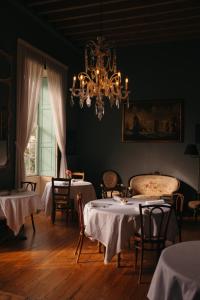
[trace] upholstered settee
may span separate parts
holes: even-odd
[[[133,176],[129,179],[128,184],[129,195],[134,198],[139,198],[140,200],[145,199],[143,200],[150,199],[159,199],[163,197],[169,197],[179,190],[180,185],[180,181],[176,178],[168,175],[148,174],[144,174],[146,175],[137,175]]]

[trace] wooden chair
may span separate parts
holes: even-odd
[[[69,213],[71,213],[71,217],[73,218],[74,208],[74,203],[73,199],[70,198],[71,180],[72,179],[60,178],[56,178],[52,177],[52,202],[53,202],[51,218],[52,224],[54,224],[55,223],[56,211],[61,211],[66,213],[66,221],[68,222]]]
[[[21,181],[21,188],[23,188],[27,191],[34,191],[35,193],[37,184],[36,182],[26,181]],[[31,214],[32,227],[34,232],[35,232],[35,227],[33,214]]]
[[[197,218],[200,211],[200,200],[192,200],[194,201],[189,201],[188,203],[188,207],[193,210],[193,216],[196,222],[197,220]]]
[[[102,198],[112,198],[114,194],[115,195],[123,196],[124,194],[125,188],[122,182],[122,180],[119,174],[114,170],[106,170],[102,172],[101,177],[101,183],[100,185],[102,194]]]
[[[77,255],[76,263],[80,262],[79,261],[79,259],[82,249],[83,243],[85,236],[85,228],[84,224],[83,209],[83,202],[82,195],[83,194],[79,193],[77,195],[77,205],[78,209],[79,227],[79,237],[77,246],[75,251],[75,255]]]
[[[140,218],[140,231],[136,233],[134,237],[135,259],[135,269],[136,271],[138,255],[139,250],[141,254],[140,261],[139,277],[138,282],[140,284],[143,270],[143,259],[145,251],[153,251],[157,253],[157,259],[159,258],[161,251],[165,248],[165,244],[167,236],[167,233],[169,222],[173,208],[173,206],[168,204],[156,205],[143,205],[139,204]],[[156,233],[155,230],[155,222],[156,224]]]
[[[72,179],[77,179],[84,180],[85,178],[85,173],[84,172],[80,172],[76,171],[78,172],[72,172]]]
[[[82,193],[78,193],[77,196],[77,200],[78,213],[79,221],[79,237],[77,246],[75,251],[75,255],[77,255],[76,262],[77,264],[79,261],[80,256],[82,249],[84,240],[86,236],[85,233],[85,229],[83,213],[83,204]],[[102,245],[99,241],[98,244],[98,248],[100,254],[101,252],[101,247]],[[105,252],[105,247],[104,249],[104,254]]]
[[[179,242],[182,242],[182,219],[184,204],[184,195],[180,193],[174,193],[172,197],[172,203],[174,207],[175,211],[176,218],[178,226],[179,234]]]

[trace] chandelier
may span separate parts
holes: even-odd
[[[129,93],[128,86],[128,78],[126,77],[123,86],[121,73],[117,71],[116,58],[116,54],[114,50],[109,49],[103,37],[97,37],[97,42],[91,41],[86,45],[85,50],[85,72],[80,72],[78,75],[78,79],[75,75],[73,78],[73,84],[71,90],[71,102],[73,106],[75,97],[79,98],[80,107],[83,108],[84,104],[89,107],[90,107],[93,99],[95,102],[95,111],[97,116],[100,121],[104,114],[104,106],[106,98],[110,102],[111,108],[114,104],[118,109],[121,102],[127,100],[127,105],[129,100],[128,97]]]

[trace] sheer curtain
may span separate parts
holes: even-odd
[[[66,143],[66,115],[65,104],[66,76],[67,67],[57,61],[43,52],[34,48],[27,43],[21,40],[18,44],[18,54],[17,77],[17,113],[16,146],[16,164],[15,175],[16,187],[20,187],[20,182],[24,180],[25,174],[24,153],[30,137],[33,128],[37,110],[38,108],[39,94],[42,74],[44,66],[44,62],[46,62],[49,87],[49,92],[55,129],[56,138],[61,154],[60,173],[60,177],[65,177],[65,170],[67,167],[66,155],[65,151]]]
[[[62,67],[57,65],[52,62],[47,60],[46,64],[47,66],[47,72],[49,91],[50,97],[50,101],[52,109],[53,118],[55,130],[56,139],[61,153],[61,157],[59,177],[65,177],[65,169],[67,168],[66,151],[66,111],[65,106],[66,84],[66,76],[65,71]]]
[[[32,130],[33,130],[34,122],[38,105],[39,97],[38,98],[39,93],[43,68],[43,63],[44,61],[42,57],[36,53],[29,47],[25,45],[18,43],[18,54],[17,77],[17,105],[16,138],[16,158],[15,181],[16,187],[19,187],[21,180],[24,180],[25,174],[24,156],[24,152],[29,140]]]

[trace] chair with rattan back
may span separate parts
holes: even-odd
[[[123,196],[123,194],[125,190],[125,188],[122,182],[122,180],[119,174],[114,170],[108,169],[110,170],[104,170],[101,175],[101,182],[100,186],[101,188],[102,198],[111,198],[115,195]]]
[[[161,252],[165,247],[166,242],[167,238],[167,232],[170,219],[173,210],[173,206],[169,204],[153,205],[143,205],[139,204],[140,218],[140,230],[136,233],[134,237],[135,259],[135,270],[136,270],[138,255],[138,251],[142,252],[141,253],[139,276],[138,281],[140,284],[143,270],[143,259],[145,251],[154,251],[157,255],[157,260],[159,257]]]
[[[36,190],[37,183],[36,182],[26,181],[21,181],[21,188],[23,188],[27,191],[31,191],[35,192]],[[31,219],[33,231],[35,232],[35,226],[33,214],[31,214]]]
[[[69,213],[71,213],[71,217],[73,218],[74,208],[74,201],[70,197],[71,183],[71,179],[63,178],[56,178],[52,177],[52,206],[51,221],[53,225],[55,222],[56,215],[56,211],[61,211],[66,213],[66,221],[68,222]]]

